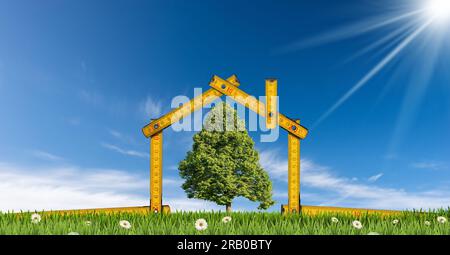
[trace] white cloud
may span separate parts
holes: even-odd
[[[0,162],[0,208],[0,212],[15,211],[31,211],[98,208],[140,206],[148,206],[149,202],[148,192],[149,186],[148,176],[130,173],[124,170],[110,169],[82,168],[74,166],[47,167],[39,168],[32,166],[26,167]],[[180,187],[182,180],[177,178],[164,178],[163,182],[164,186],[163,203],[170,205],[172,211],[182,210],[188,211],[207,210],[205,211],[224,209],[213,203],[195,199],[188,199]]]
[[[141,152],[133,150],[129,150],[123,149],[117,146],[106,143],[101,143],[101,146],[105,148],[119,153],[125,155],[144,158],[149,158],[149,153]]]
[[[107,129],[108,133],[113,137],[119,140],[128,144],[135,144],[135,141],[133,137],[129,135],[123,134],[123,133],[113,129]]]
[[[76,167],[58,167],[42,169],[34,167],[20,167],[15,165],[0,163],[0,211],[41,210],[96,208],[109,207],[136,206],[148,204],[148,198],[141,195],[137,195],[138,191],[148,189],[148,181],[142,178],[128,173],[124,171],[109,169],[83,169]]]
[[[429,161],[423,161],[421,162],[415,162],[411,164],[411,167],[419,169],[437,170],[446,169],[447,167],[447,165],[441,162]]]
[[[267,171],[268,171],[272,178],[286,180],[287,176],[288,163],[287,160],[281,157],[278,150],[264,150],[260,152],[260,162],[263,168]]]
[[[450,190],[430,190],[422,192],[408,192],[402,189],[381,187],[373,184],[369,185],[354,181],[350,178],[341,177],[333,174],[329,168],[324,166],[319,165],[307,159],[303,159],[301,163],[301,185],[306,188],[320,190],[327,196],[333,195],[337,197],[333,201],[325,200],[320,205],[327,205],[350,206],[367,208],[396,209],[425,209],[446,207],[450,205]],[[280,157],[277,150],[265,150],[260,155],[262,167],[267,170],[272,178],[286,182],[287,180],[287,159]]]
[[[180,187],[183,183],[183,180],[180,178],[164,178],[163,183],[165,185],[172,186],[176,186]]]
[[[148,96],[144,103],[141,105],[141,109],[145,115],[144,116],[146,120],[148,120],[152,118],[157,118],[161,116],[163,106],[161,101],[156,100]]]
[[[118,131],[114,130],[110,129],[112,130],[108,130],[111,135],[116,138],[120,139],[124,136]]]
[[[382,173],[378,173],[380,174],[377,174],[368,178],[368,181],[371,182],[375,182],[381,178],[384,174]]]
[[[51,161],[62,161],[65,159],[61,157],[45,151],[37,150],[36,150],[31,151],[31,152],[33,156],[44,160]]]
[[[272,193],[272,197],[275,199],[287,199],[288,197],[288,193],[287,191],[273,190]]]

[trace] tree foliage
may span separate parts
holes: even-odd
[[[254,142],[248,134],[245,128],[245,122],[237,116],[237,112],[226,103],[221,103],[214,107],[209,113],[205,120],[202,131],[194,135],[193,140],[194,141],[192,150],[188,152],[186,158],[179,163],[180,176],[186,180],[182,186],[189,198],[194,198],[212,201],[219,205],[226,205],[231,210],[232,200],[237,197],[244,197],[252,201],[260,201],[259,209],[266,209],[275,203],[272,199],[272,184],[267,173],[261,166],[259,162],[259,154],[254,148]]]

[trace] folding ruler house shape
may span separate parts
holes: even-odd
[[[155,213],[164,212],[170,212],[170,206],[162,204],[162,158],[163,130],[178,121],[204,106],[208,105],[218,98],[224,95],[231,97],[233,100],[243,105],[263,117],[266,117],[266,124],[268,129],[273,129],[278,125],[289,133],[288,136],[288,204],[282,206],[282,213],[300,213],[300,140],[307,136],[308,131],[305,127],[301,126],[299,120],[295,121],[278,112],[277,105],[277,80],[273,79],[266,80],[266,105],[238,88],[240,84],[237,77],[234,75],[225,80],[217,76],[213,77],[209,84],[212,88],[158,119],[152,121],[142,129],[143,133],[146,137],[151,139],[150,146],[150,210]]]

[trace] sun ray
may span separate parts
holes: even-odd
[[[424,12],[422,8],[421,10],[416,10],[403,14],[396,16],[392,14],[379,16],[363,22],[359,22],[355,24],[343,26],[343,27],[306,39],[295,42],[288,45],[277,50],[277,53],[281,54],[299,50],[305,48],[319,46],[325,44],[343,40],[347,39],[367,33],[399,22],[409,18],[415,17]]]
[[[416,74],[410,82],[410,86],[408,87],[399,112],[398,117],[394,126],[393,131],[388,148],[388,154],[395,154],[398,146],[404,137],[408,128],[414,120],[414,114],[417,110],[423,98],[424,93],[427,89],[435,67],[436,61],[440,54],[442,45],[444,42],[441,37],[436,38],[436,35],[432,35],[432,38],[427,38],[431,41],[425,41],[423,45],[427,48],[422,50],[427,52],[427,54],[418,65],[416,68],[421,72],[415,72]]]
[[[407,46],[423,31],[434,21],[430,19],[418,28],[411,34],[405,39],[394,49],[388,54],[376,65],[360,80],[348,91],[334,104],[322,115],[320,117],[312,126],[312,129],[316,127],[338,108],[346,101],[357,91],[365,85],[381,70],[389,63]]]
[[[364,55],[371,51],[372,51],[382,46],[382,45],[387,43],[390,44],[393,42],[396,43],[404,38],[409,34],[411,33],[411,31],[417,27],[417,21],[411,21],[390,32],[381,38],[370,44],[354,54],[344,61],[344,63],[351,62],[351,61]]]

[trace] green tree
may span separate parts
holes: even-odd
[[[254,148],[254,142],[248,134],[245,128],[245,122],[239,118],[236,111],[226,103],[220,103],[209,112],[205,120],[202,131],[194,135],[192,151],[188,152],[186,158],[179,163],[179,174],[185,181],[182,187],[186,192],[189,198],[194,198],[212,201],[219,205],[225,205],[227,212],[230,212],[233,199],[237,197],[244,197],[252,201],[260,201],[259,209],[266,209],[275,203],[272,199],[272,184],[267,173],[261,166],[259,162],[259,154]]]

